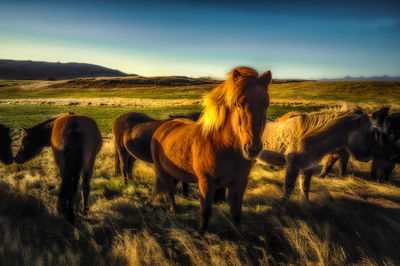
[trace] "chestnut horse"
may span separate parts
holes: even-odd
[[[175,195],[176,180],[192,183],[199,183],[201,218],[200,230],[206,230],[212,209],[212,203],[216,189],[227,186],[231,214],[234,224],[238,225],[240,221],[243,196],[247,185],[249,172],[262,147],[261,136],[265,125],[267,108],[269,104],[269,99],[267,90],[271,80],[271,74],[269,70],[259,77],[255,70],[245,67],[238,67],[231,71],[227,80],[205,96],[204,101],[204,109],[200,118],[197,122],[186,119],[176,119],[164,122],[154,133],[151,143],[151,150],[156,172],[156,181],[152,197],[148,200],[153,203],[160,193],[167,193],[171,211],[176,212]]]
[[[102,145],[102,137],[97,125],[94,120],[86,116],[70,114],[66,114],[59,117],[50,119],[36,125],[28,129],[23,129],[23,133],[20,147],[15,158],[16,163],[24,163],[40,153],[45,146],[51,146],[56,163],[59,169],[62,181],[60,189],[57,208],[59,213],[65,216],[69,222],[73,223],[75,221],[74,202],[81,173],[83,177],[82,183],[83,205],[82,213],[86,215],[88,208],[88,199],[90,191],[90,181],[96,156],[100,150]]]
[[[263,150],[259,157],[261,161],[271,164],[278,165],[286,165],[286,174],[284,200],[289,199],[294,187],[297,178],[300,172],[302,174],[301,191],[304,199],[308,200],[311,177],[317,165],[324,156],[335,149],[343,146],[359,160],[366,161],[370,160],[373,135],[373,128],[370,120],[366,114],[358,107],[346,105],[340,108],[333,108],[311,113],[302,113],[281,122],[274,122],[268,121],[263,134]]]
[[[0,161],[4,163],[5,164],[11,164],[14,160],[12,152],[12,148],[11,143],[12,145],[12,140],[10,136],[10,132],[9,128],[1,124],[0,125]]]

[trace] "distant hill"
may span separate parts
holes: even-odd
[[[321,79],[318,81],[400,81],[400,76],[391,77],[386,75],[382,76],[365,77],[361,76],[359,77],[354,77],[348,76],[341,78],[325,79]]]
[[[63,79],[68,79],[90,77],[116,77],[137,76],[135,75],[129,75],[120,71],[111,69],[97,65],[82,63],[61,63],[34,61],[4,60],[0,59],[0,79],[16,79],[18,80],[23,79],[27,80],[56,79],[54,80]]]

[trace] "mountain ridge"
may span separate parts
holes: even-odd
[[[117,77],[138,76],[134,74],[127,74],[123,72],[98,65],[85,63],[77,63],[73,62],[69,63],[52,62],[25,60],[20,60],[0,59],[0,79],[30,80],[40,80],[44,79],[55,80],[71,79],[76,78],[101,77]]]

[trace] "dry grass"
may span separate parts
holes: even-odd
[[[197,190],[194,185],[189,198],[177,197],[178,215],[169,212],[165,201],[160,201],[153,210],[142,205],[150,195],[154,179],[153,165],[138,163],[134,170],[135,180],[127,185],[123,185],[122,178],[113,178],[113,150],[110,141],[106,140],[104,147],[97,159],[93,178],[91,184],[90,211],[87,217],[81,217],[75,227],[70,225],[56,214],[55,205],[60,182],[50,149],[46,149],[39,157],[23,165],[0,166],[0,265],[76,265],[81,264],[110,265],[164,265],[168,264],[187,265],[239,265],[246,264],[269,265],[281,264],[334,265],[354,264],[371,265],[395,265],[400,263],[398,248],[400,244],[400,219],[399,172],[397,168],[390,184],[379,184],[368,179],[368,164],[351,162],[350,169],[351,174],[345,179],[338,178],[334,172],[324,180],[313,177],[309,204],[301,201],[297,187],[288,206],[283,208],[280,201],[284,179],[284,169],[257,165],[253,168],[244,201],[242,226],[239,231],[233,228],[229,220],[229,208],[226,203],[214,206],[209,231],[203,235],[198,233],[199,209]]]

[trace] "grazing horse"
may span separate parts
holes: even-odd
[[[374,132],[374,142],[372,152],[371,178],[375,179],[379,182],[383,181],[387,181],[396,163],[400,163],[400,148],[398,142],[400,138],[400,113],[388,114],[389,109],[388,107],[384,107],[371,115],[371,120],[373,124],[378,130]],[[341,177],[345,174],[347,163],[350,156],[348,152],[343,147],[334,151],[328,155],[328,158],[321,172],[320,177],[323,178],[331,169],[338,159],[342,167],[339,168]]]
[[[373,129],[371,122],[367,115],[363,113],[359,107],[345,105],[340,108],[333,108],[310,113],[303,113],[295,116],[282,122],[267,122],[262,138],[263,142],[263,150],[259,157],[260,160],[267,163],[277,165],[286,165],[286,175],[284,196],[284,200],[288,200],[294,188],[295,182],[299,174],[302,173],[301,191],[304,199],[308,200],[311,177],[315,168],[323,157],[334,149],[344,146],[350,152],[359,160],[364,161],[368,161],[371,154],[371,148]]]
[[[1,124],[0,125],[0,161],[7,165],[12,163],[14,159],[13,157],[11,143],[12,145],[12,140],[10,136],[10,132],[9,128]]]
[[[235,225],[239,224],[241,216],[241,207],[244,193],[247,185],[249,172],[262,147],[261,136],[265,125],[267,108],[269,104],[269,99],[267,90],[271,80],[271,74],[269,70],[259,77],[255,70],[245,67],[238,67],[231,71],[226,81],[207,94],[204,99],[204,109],[200,118],[197,122],[186,119],[176,119],[164,122],[154,133],[151,143],[151,150],[156,172],[156,181],[153,194],[149,200],[153,204],[160,193],[167,193],[171,211],[176,212],[175,195],[176,180],[192,183],[199,183],[201,217],[200,230],[204,231],[207,227],[212,208],[212,203],[216,189],[224,187],[228,187],[228,195],[231,216]]]
[[[67,220],[72,223],[75,221],[74,204],[78,185],[81,173],[83,176],[82,184],[83,200],[83,214],[86,215],[88,208],[88,199],[90,191],[90,181],[96,156],[100,150],[102,145],[102,139],[101,134],[95,121],[88,117],[80,115],[66,114],[65,115],[47,120],[28,129],[23,129],[21,144],[14,160],[18,163],[24,163],[40,153],[45,146],[51,146],[57,166],[59,168],[62,181],[60,189],[57,208],[59,213],[66,216]]]
[[[124,114],[117,118],[113,126],[113,131],[115,151],[115,172],[116,176],[123,174],[125,184],[127,184],[128,179],[132,180],[132,170],[136,159],[138,159],[150,163],[154,163],[151,154],[151,139],[154,132],[161,124],[168,120],[156,120],[143,113],[138,113],[132,112],[130,113]],[[188,118],[195,121],[199,118],[200,112],[194,112],[187,115],[171,115],[169,119],[178,118]],[[182,183],[183,191],[184,196],[188,196],[188,183]]]

